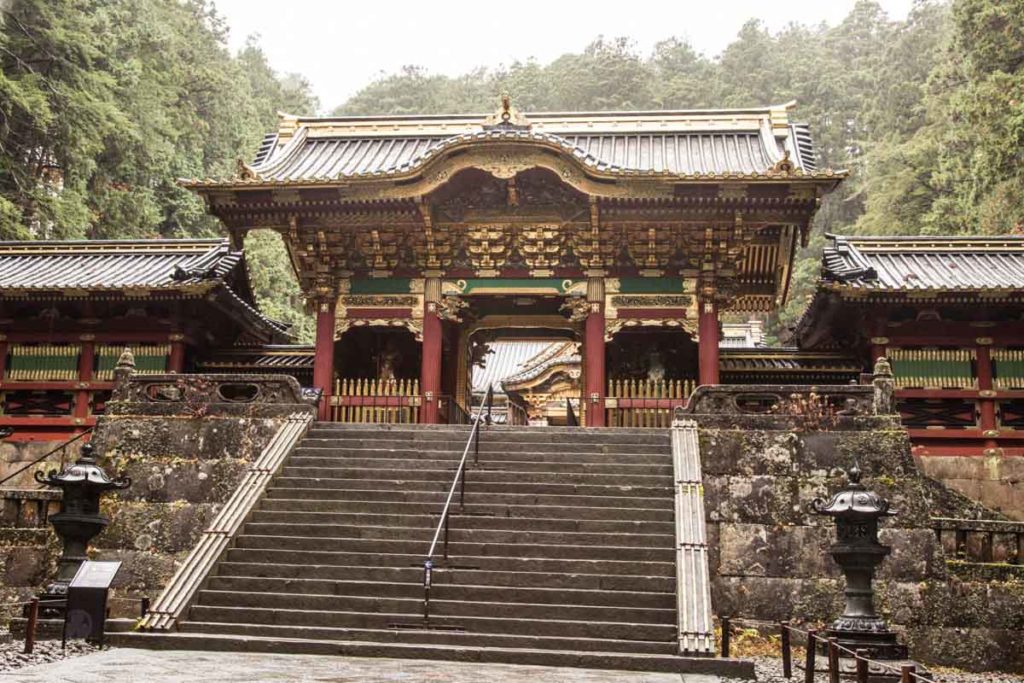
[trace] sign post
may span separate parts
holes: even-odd
[[[102,649],[104,641],[104,631],[107,609],[108,591],[121,565],[121,561],[83,561],[68,587],[67,602],[62,637],[62,647],[66,647],[67,638],[97,641]]]

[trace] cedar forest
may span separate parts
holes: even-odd
[[[532,60],[479,68],[458,76],[435,75],[415,65],[378,79],[329,112],[339,114],[490,113],[505,90],[522,111],[700,108],[758,106],[798,100],[795,120],[810,122],[821,166],[851,170],[851,177],[822,203],[809,248],[799,253],[792,296],[769,326],[780,338],[799,315],[815,282],[825,233],[900,234],[997,234],[1021,231],[1024,214],[1024,0],[918,0],[905,20],[892,20],[875,2],[860,0],[839,25],[791,24],[777,33],[750,19],[720,56],[701,56],[682,40],[670,37],[642,55],[628,38],[597,38],[580,52],[569,52],[545,65]],[[220,234],[218,222],[205,214],[200,199],[175,184],[178,178],[232,175],[238,158],[251,158],[264,132],[275,129],[278,110],[306,116],[322,109],[302,75],[276,73],[254,38],[235,55],[227,47],[227,27],[208,0],[10,0],[0,4],[0,239],[77,239],[213,236]],[[266,314],[294,324],[298,339],[310,340],[312,329],[279,236],[256,231],[246,239],[252,285]]]

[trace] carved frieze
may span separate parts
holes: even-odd
[[[577,296],[567,298],[560,308],[560,310],[567,312],[570,321],[576,323],[585,321],[592,310],[592,304],[587,301],[585,297]],[[593,304],[599,310],[601,304]]]
[[[467,302],[459,296],[451,295],[443,295],[440,301],[437,305],[437,314],[440,319],[444,321],[457,322],[462,322],[461,312],[469,306]]]

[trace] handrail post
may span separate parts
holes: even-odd
[[[788,622],[780,622],[783,675],[787,679],[792,678],[792,672],[790,631]]]
[[[730,622],[730,617],[720,617],[722,635],[721,638],[721,657],[730,657],[730,637],[731,633]]]
[[[150,598],[147,596],[142,596],[140,603],[140,618],[144,618],[149,613],[150,607]]]
[[[863,649],[858,649],[855,654],[856,677],[857,683],[868,683],[868,675],[869,669],[867,655],[867,650]]]
[[[26,628],[25,637],[24,654],[32,654],[34,649],[35,639],[37,626],[39,598],[35,597],[30,600]]]
[[[900,683],[912,683],[914,677],[916,673],[916,665],[903,665],[901,668],[901,672]]]
[[[424,588],[423,611],[425,621],[429,620],[429,607],[430,595],[431,579],[432,561],[428,559],[424,564]]]
[[[481,415],[478,413],[474,422],[474,464],[479,464],[479,452],[480,430]]]
[[[815,663],[817,631],[809,630],[807,634],[807,641],[805,661],[805,683],[814,683],[815,679],[815,671],[816,661]]]
[[[828,644],[828,674],[830,683],[839,683],[840,679],[839,662],[839,656],[838,641],[836,637],[830,637],[827,642]]]

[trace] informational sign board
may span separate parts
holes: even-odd
[[[67,639],[86,639],[103,643],[107,606],[108,591],[122,563],[118,561],[84,561],[69,586],[63,633],[63,640],[66,644]]]

